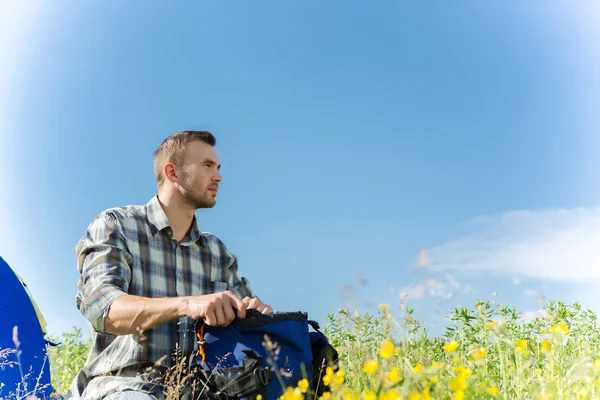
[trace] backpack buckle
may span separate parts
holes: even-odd
[[[259,382],[263,385],[266,386],[269,382],[271,378],[271,373],[269,369],[265,367],[261,368],[259,368],[255,369],[253,373],[257,380]]]

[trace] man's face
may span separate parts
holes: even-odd
[[[185,202],[196,209],[201,208],[210,208],[215,206],[218,189],[218,185],[223,180],[219,172],[220,167],[220,163],[215,150],[211,145],[198,140],[187,144],[186,154],[180,172],[181,176],[179,181],[181,193]]]

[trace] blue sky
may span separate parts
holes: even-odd
[[[215,209],[197,211],[201,229],[217,234],[240,259],[240,269],[263,299],[280,311],[304,310],[324,325],[326,314],[351,305],[370,312],[381,302],[397,308],[404,293],[431,331],[438,334],[446,323],[444,317],[453,305],[474,305],[475,299],[492,299],[495,290],[500,301],[513,303],[521,312],[536,312],[539,289],[547,298],[581,302],[600,312],[600,297],[594,287],[600,279],[600,191],[596,189],[600,91],[599,8],[590,1],[573,6],[543,2],[457,3],[347,2],[181,2],[175,7],[168,3],[39,1],[1,5],[0,152],[4,181],[0,205],[0,255],[24,277],[48,322],[50,333],[57,334],[76,326],[89,330],[75,306],[77,275],[74,247],[92,218],[107,207],[146,203],[155,192],[151,153],[167,135],[184,129],[207,129],[215,133],[224,179]],[[426,268],[417,267],[418,256],[426,248],[431,264]]]

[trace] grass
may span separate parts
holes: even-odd
[[[449,317],[449,323],[443,337],[432,337],[414,316],[414,309],[401,308],[395,316],[387,305],[381,305],[376,314],[360,314],[343,309],[328,317],[325,333],[340,355],[339,371],[328,370],[322,381],[328,390],[318,399],[314,399],[305,382],[300,381],[297,387],[288,388],[282,396],[283,400],[336,399],[353,400],[442,399],[446,400],[463,399],[589,399],[600,398],[600,332],[595,314],[577,304],[567,305],[559,301],[552,301],[545,305],[544,310],[536,319],[524,321],[521,314],[510,306],[487,301],[479,301],[471,308],[455,308]],[[72,379],[86,359],[89,343],[84,343],[77,329],[58,339],[64,344],[51,350],[51,356],[57,373],[53,375],[53,386],[63,395]],[[177,398],[178,390],[169,390],[168,398]]]

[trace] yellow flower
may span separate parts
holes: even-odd
[[[300,389],[296,387],[296,388],[287,387],[284,393],[280,398],[280,399],[285,400],[302,400],[305,398],[304,397]]]
[[[387,359],[389,359],[394,353],[395,348],[392,342],[388,339],[387,339],[382,343],[381,348],[379,354],[382,358]]]
[[[324,399],[325,400],[330,398],[331,397],[331,393],[329,392],[323,392],[322,397],[321,395],[320,399]]]
[[[540,343],[540,347],[541,351],[544,351],[549,352],[551,350],[551,346],[549,342],[545,340]]]
[[[499,392],[498,388],[495,386],[491,386],[487,391],[487,393],[493,396],[497,396]]]
[[[497,321],[492,321],[485,326],[487,327],[485,328],[492,329],[497,326]]]
[[[334,377],[334,373],[332,368],[331,367],[327,367],[325,376],[323,377],[323,381],[324,385],[328,386],[331,382]],[[343,376],[343,371],[341,370],[337,372],[339,373],[341,372]]]
[[[458,343],[454,340],[453,340],[444,345],[444,351],[448,353],[454,352],[458,347]]]
[[[482,347],[480,349],[475,352],[474,357],[476,360],[480,360],[483,359],[486,353],[486,348]]]
[[[384,313],[384,314],[388,314],[389,310],[389,305],[387,304],[380,304],[378,308],[380,308],[378,309]]]
[[[423,367],[422,367],[421,363],[419,363],[414,367],[413,371],[413,375],[414,373],[415,375],[421,373],[423,371]]]
[[[421,400],[421,396],[420,393],[416,392],[410,392],[408,396],[408,399],[411,400]]]
[[[527,342],[525,339],[521,339],[516,342],[516,349],[515,347],[516,352],[520,352],[524,351],[527,347]]]
[[[350,390],[344,390],[343,393],[342,399],[345,400],[355,400],[355,394]],[[328,393],[327,391],[328,395],[330,395],[329,391]],[[324,394],[325,396],[325,393]]]
[[[401,400],[401,396],[399,394],[395,389],[391,389],[391,390],[386,391],[381,397],[382,400]]]
[[[372,391],[368,389],[367,389],[364,396],[364,400],[377,400],[377,398],[376,394]]]
[[[396,367],[392,367],[388,375],[387,374],[387,379],[390,383],[394,384],[400,382],[402,378],[400,375],[399,369]]]
[[[437,375],[436,376],[432,376],[430,379],[431,383],[435,384],[439,382],[439,379]]]
[[[466,379],[467,378],[458,376],[459,377],[452,377],[450,380],[449,386],[452,391],[462,391],[466,389]]]
[[[379,351],[379,355],[383,358],[387,359],[394,355],[394,350],[396,350],[391,340],[387,339],[381,344],[381,348]]]
[[[455,392],[454,393],[453,397],[454,399],[455,400],[464,400],[464,391],[460,390]]]
[[[308,388],[308,383],[307,379],[303,379],[298,382],[298,389],[299,387],[302,393],[306,393],[306,392]]]
[[[365,363],[364,364],[364,372],[365,372],[370,375],[374,374],[378,369],[378,361],[376,360],[370,360]]]
[[[256,397],[256,400],[262,400],[263,399],[262,395],[258,394]]]
[[[460,377],[465,377],[465,378],[471,375],[472,373],[472,372],[471,368],[465,368],[462,366],[457,367],[453,368],[453,371]]]
[[[551,332],[556,334],[557,333],[568,333],[569,331],[569,327],[567,323],[563,321],[556,325],[551,327]]]
[[[427,387],[423,389],[422,398],[424,400],[432,400],[430,393],[429,387],[428,389]]]
[[[344,374],[345,374],[343,370],[338,370],[340,371],[336,372],[332,379],[333,384],[338,386],[343,384],[344,382]]]

